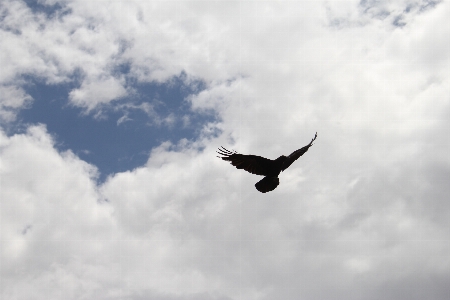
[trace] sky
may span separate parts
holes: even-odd
[[[441,300],[450,298],[450,62],[450,1],[413,0],[305,1],[168,1],[1,0],[0,9],[0,299],[200,300],[343,299]],[[319,136],[310,150],[280,175],[280,185],[270,193],[260,194],[253,185],[262,178],[237,169],[216,157],[218,146],[274,159],[307,145],[317,132]]]

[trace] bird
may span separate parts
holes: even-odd
[[[301,156],[306,153],[313,144],[317,137],[317,131],[314,137],[309,144],[293,152],[288,156],[281,155],[275,160],[268,159],[257,155],[246,155],[233,151],[228,150],[222,146],[216,151],[220,156],[216,156],[224,160],[229,162],[238,169],[242,169],[253,174],[265,176],[264,178],[255,184],[257,190],[262,193],[266,193],[274,190],[279,184],[279,179],[278,177],[281,172],[285,170],[296,160]]]

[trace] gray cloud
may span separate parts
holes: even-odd
[[[405,26],[392,26],[392,19],[412,3],[393,4],[382,1],[351,2],[339,7],[329,3],[280,2],[154,3],[68,1],[66,15],[49,19],[30,10],[20,1],[3,4],[1,55],[3,70],[0,80],[12,95],[1,99],[0,109],[9,106],[19,110],[30,101],[20,88],[22,74],[34,74],[50,84],[69,80],[73,70],[81,69],[85,77],[70,99],[89,109],[127,94],[126,80],[117,75],[117,64],[130,63],[129,76],[139,81],[166,81],[181,72],[207,82],[207,89],[188,98],[194,110],[213,110],[221,121],[207,125],[196,141],[165,142],[151,151],[145,166],[111,175],[103,185],[95,185],[96,169],[71,152],[58,152],[44,126],[30,127],[26,132],[8,137],[2,130],[0,136],[1,261],[2,297],[24,299],[298,299],[443,299],[449,293],[448,282],[450,271],[448,181],[450,175],[448,132],[449,124],[448,3],[437,4],[427,10],[419,9],[426,2],[416,2],[405,14]],[[279,189],[264,196],[253,189],[258,177],[232,168],[215,157],[215,150],[219,145],[273,158],[304,146],[318,130],[318,140],[308,153],[281,175]]]

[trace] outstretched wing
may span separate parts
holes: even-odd
[[[269,171],[272,164],[273,164],[272,160],[260,156],[252,155],[246,155],[240,154],[234,151],[230,151],[223,147],[220,147],[217,152],[218,154],[223,155],[219,158],[229,162],[238,169],[242,169],[253,174],[266,176]]]
[[[315,140],[317,137],[317,131],[315,135],[315,136],[309,144],[297,150],[290,154],[284,162],[282,166],[282,171],[283,171],[288,168],[291,164],[301,156],[308,151],[308,149],[314,144],[312,144]]]

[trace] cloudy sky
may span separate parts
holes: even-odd
[[[0,206],[1,219],[0,290],[2,299],[259,300],[286,299],[392,299],[450,299],[450,2],[429,0],[291,1],[167,1],[1,0],[0,5]],[[317,130],[319,136],[313,147],[280,176],[281,183],[275,191],[262,195],[253,186],[261,177],[238,170],[215,156],[219,146],[272,158],[289,153],[308,144]]]

